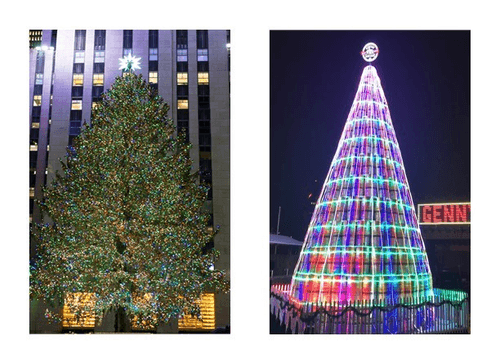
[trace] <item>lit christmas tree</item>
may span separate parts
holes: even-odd
[[[338,146],[313,214],[293,277],[290,292],[290,301],[300,305],[305,303],[322,304],[345,304],[367,300],[382,300],[395,303],[410,299],[425,300],[432,292],[432,280],[429,265],[399,147],[386,99],[375,68],[369,64],[363,71],[357,92]],[[365,46],[363,53],[364,60],[371,62],[378,57],[378,48],[373,42]]]
[[[80,136],[76,138],[62,166],[62,174],[57,174],[52,186],[44,191],[44,200],[39,204],[51,223],[35,225],[32,236],[37,246],[37,254],[31,266],[30,281],[30,296],[42,300],[56,309],[65,303],[77,317],[94,317],[97,323],[112,310],[117,313],[117,332],[130,329],[130,322],[137,326],[154,326],[186,313],[196,315],[200,313],[197,304],[203,292],[228,291],[228,285],[224,273],[213,268],[219,252],[209,248],[215,233],[208,225],[209,215],[203,208],[209,188],[199,185],[197,174],[191,171],[190,148],[182,134],[174,138],[175,127],[168,116],[169,107],[141,76],[133,74],[134,62],[130,61],[124,67],[126,74],[118,78],[92,113],[92,126],[84,128]],[[57,312],[47,311],[48,318],[60,318]]]

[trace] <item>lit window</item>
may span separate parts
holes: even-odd
[[[38,129],[39,127],[39,122],[35,122],[31,124],[31,127],[34,129]]]
[[[96,51],[94,55],[95,56],[94,61],[96,63],[104,63],[105,53],[104,51]]]
[[[82,110],[82,100],[72,100],[72,103],[71,110]]]
[[[35,192],[34,189],[35,191],[34,187],[30,187],[30,197],[34,197],[35,193]]]
[[[38,145],[34,144],[36,145],[30,145],[30,151],[37,151],[38,149]]]
[[[142,331],[155,330],[157,323],[157,316],[152,314],[152,317],[140,318],[134,314],[131,318],[132,329],[138,331]],[[148,293],[142,296],[135,294],[133,296],[133,302],[138,308],[143,307],[147,307],[151,305],[150,300],[151,302],[152,295]]]
[[[198,49],[197,51],[198,59],[199,63],[201,61],[208,61],[208,49]]]
[[[41,95],[34,95],[33,104],[33,106],[41,106]]]
[[[94,294],[90,293],[67,293],[64,304],[62,326],[66,328],[91,328],[95,327],[95,315],[93,311],[96,299]]]
[[[50,151],[50,145],[47,145],[47,151]]]
[[[188,109],[188,100],[178,100],[178,109]]]
[[[99,102],[92,102],[92,106],[91,104],[92,109],[95,109],[97,107],[98,103]]]
[[[104,80],[104,74],[94,74],[93,77],[93,85],[96,86],[103,86]]]
[[[82,86],[83,84],[83,74],[74,74],[73,77],[73,86]]]
[[[177,62],[187,62],[187,49],[177,49]]]
[[[198,84],[201,85],[207,85],[209,82],[209,77],[208,72],[199,72],[198,75]]]
[[[149,82],[153,84],[157,84],[158,80],[158,73],[156,72],[149,72]]]
[[[180,85],[187,85],[188,83],[188,73],[177,73],[177,84]]]
[[[206,294],[202,294],[201,299],[195,302],[199,304],[201,316],[199,319],[195,317],[187,315],[183,316],[178,322],[178,330],[194,330],[196,331],[201,330],[205,330],[210,331],[215,329],[215,312],[214,297],[214,293],[208,293]]]
[[[43,74],[41,73],[37,73],[36,75],[35,84],[38,85],[42,85],[43,83]]]
[[[154,61],[158,60],[158,49],[156,48],[150,48],[149,51],[149,60]]]
[[[84,63],[84,52],[82,51],[77,51],[76,53],[75,51],[75,56],[74,63]]]

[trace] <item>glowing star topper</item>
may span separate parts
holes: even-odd
[[[131,54],[126,55],[128,56],[119,59],[120,63],[120,68],[118,69],[122,70],[122,69],[126,72],[133,71],[136,69],[141,69],[140,65],[139,67],[139,62],[141,58],[139,57],[132,56]]]
[[[365,45],[361,53],[363,57],[364,60],[368,62],[372,62],[378,57],[379,51],[378,47],[375,43],[371,42]]]

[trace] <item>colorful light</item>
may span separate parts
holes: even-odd
[[[198,300],[204,292],[227,292],[229,288],[225,273],[214,267],[220,253],[210,247],[218,229],[214,229],[209,222],[210,216],[204,207],[208,194],[208,188],[198,182],[197,175],[193,174],[190,147],[181,131],[176,138],[175,126],[169,116],[169,107],[143,77],[132,72],[117,79],[92,111],[92,121],[73,142],[61,169],[50,186],[43,190],[44,198],[39,204],[48,223],[32,225],[32,242],[36,247],[36,253],[30,265],[30,298],[46,302],[49,307],[46,317],[53,321],[61,320],[60,305],[65,302],[63,317],[68,328],[81,327],[81,321],[88,327],[99,326],[110,312],[116,312],[116,331],[129,330],[123,319],[128,316],[132,329],[150,330],[158,324],[167,322],[185,312],[196,316],[200,311]]]
[[[290,301],[302,304],[338,303],[343,304],[364,300],[383,300],[387,302],[400,302],[412,297],[432,295],[432,280],[427,256],[403,163],[402,157],[387,103],[376,69],[372,66],[366,66],[363,72],[359,86],[339,143],[313,214],[293,277],[290,289]],[[378,47],[373,43],[368,43],[363,50],[363,58],[370,63],[378,56]]]

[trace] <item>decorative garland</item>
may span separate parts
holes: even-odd
[[[354,312],[357,316],[365,317],[372,314],[374,310],[379,310],[383,312],[387,312],[392,311],[398,308],[417,309],[424,306],[439,307],[445,304],[449,304],[454,307],[461,309],[464,302],[469,300],[468,296],[457,303],[450,300],[444,300],[438,303],[434,303],[429,301],[418,304],[410,305],[412,304],[398,304],[391,306],[385,306],[375,305],[370,308],[369,311],[364,311],[367,309],[360,310],[353,306],[349,305],[337,314],[333,314],[329,312],[324,307],[318,308],[315,312],[311,313],[305,312],[304,308],[298,309],[292,304],[286,301],[278,295],[271,292],[271,296],[280,301],[279,305],[280,309],[287,308],[287,309],[292,308],[292,317],[295,318],[298,314],[301,320],[307,324],[314,320],[319,314],[326,314],[330,319],[342,317],[348,312]]]

